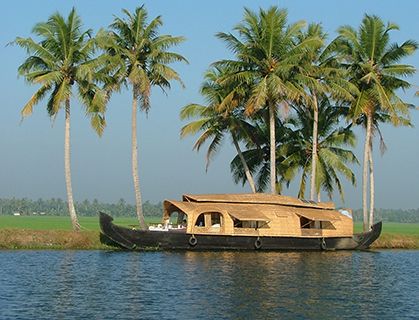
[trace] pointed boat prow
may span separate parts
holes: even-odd
[[[353,238],[358,244],[359,245],[355,248],[358,249],[368,249],[372,243],[376,240],[377,240],[381,233],[382,229],[382,222],[380,221],[372,226],[371,230],[368,232],[358,234],[354,234]]]
[[[100,226],[102,234],[109,239],[114,243],[119,246],[125,249],[131,250],[135,249],[136,245],[127,238],[129,237],[124,236],[124,230],[128,230],[128,229],[114,225],[113,222],[113,218],[109,215],[103,212],[99,212],[99,218]]]

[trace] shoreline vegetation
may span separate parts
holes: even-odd
[[[0,250],[111,250],[116,249],[100,242],[98,219],[94,217],[81,217],[80,222],[82,227],[82,231],[76,232],[71,230],[71,223],[67,217],[24,217],[0,216]],[[399,223],[389,222],[383,224],[383,232],[379,239],[373,244],[372,249],[419,249],[419,223]],[[134,226],[136,223],[136,219],[132,217],[120,217],[115,219],[117,223],[127,226]],[[158,223],[161,217],[154,216],[152,217],[146,217],[147,223]],[[360,232],[362,228],[362,223],[355,223],[355,232]],[[28,219],[32,219],[32,223],[27,224]]]

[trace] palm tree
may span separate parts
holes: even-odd
[[[239,143],[239,139],[241,135],[247,135],[252,129],[250,124],[245,120],[240,102],[242,96],[236,91],[234,96],[229,98],[229,103],[226,105],[226,97],[234,91],[230,88],[219,84],[218,80],[225,72],[225,70],[214,68],[206,73],[205,78],[206,80],[201,89],[202,94],[206,99],[209,105],[189,104],[183,108],[180,115],[182,120],[194,118],[195,120],[184,126],[181,130],[181,138],[202,131],[193,148],[199,151],[200,147],[208,140],[211,139],[207,153],[207,169],[212,156],[218,149],[223,139],[226,132],[229,132],[232,140],[244,169],[245,175],[251,189],[255,194],[256,190],[253,178],[241,151]],[[222,103],[225,111],[220,111]]]
[[[251,130],[247,130],[250,134],[242,137],[245,145],[245,149],[242,153],[244,160],[243,162],[239,154],[231,160],[230,167],[235,183],[241,182],[244,185],[246,181],[245,169],[242,163],[246,163],[249,171],[256,180],[256,188],[257,192],[265,192],[268,187],[270,178],[270,128],[268,119],[269,117],[268,110],[261,110],[250,119]],[[285,176],[285,172],[287,168],[282,165],[284,158],[282,154],[278,152],[285,141],[287,141],[291,129],[284,125],[280,119],[276,116],[275,121],[275,144],[276,154],[275,158],[276,162],[275,166],[277,181],[276,189],[278,193],[282,192],[283,183],[289,183]]]
[[[132,13],[124,9],[125,18],[116,17],[110,26],[111,32],[102,32],[100,39],[101,45],[107,50],[109,61],[116,66],[113,73],[114,78],[118,80],[118,84],[113,84],[112,90],[118,90],[121,85],[130,85],[132,89],[132,170],[136,202],[136,211],[141,230],[147,227],[143,214],[138,169],[137,117],[138,101],[142,111],[148,112],[150,107],[150,91],[153,86],[159,87],[163,90],[170,87],[170,80],[177,80],[183,85],[177,72],[169,66],[170,63],[182,61],[187,62],[184,57],[176,53],[167,51],[171,47],[177,45],[184,41],[184,37],[176,37],[169,35],[159,35],[159,28],[162,24],[162,19],[159,15],[148,23],[148,16],[145,6],[140,6]]]
[[[332,199],[333,192],[336,186],[343,202],[344,198],[343,187],[339,175],[345,176],[354,186],[356,182],[355,175],[347,164],[357,164],[358,161],[353,152],[345,147],[354,147],[356,141],[355,136],[351,129],[351,125],[344,127],[338,127],[339,121],[342,116],[345,112],[344,108],[332,106],[329,100],[323,95],[319,96],[318,113],[318,144],[316,154],[317,159],[315,192],[317,195],[317,201],[320,201],[320,191],[323,190],[327,192],[329,199]],[[305,106],[294,106],[296,113],[295,117],[290,118],[289,124],[294,130],[290,132],[287,140],[280,149],[280,152],[284,157],[282,164],[286,169],[284,176],[288,181],[293,180],[297,173],[301,170],[301,177],[298,198],[304,198],[307,177],[312,170],[313,126],[312,127],[314,113],[307,113]]]
[[[366,116],[366,135],[364,147],[363,174],[363,207],[364,231],[368,229],[367,187],[369,166],[372,169],[372,159],[371,148],[374,114],[381,109],[390,115],[393,124],[398,125],[400,116],[408,116],[408,105],[397,94],[398,89],[406,89],[410,87],[410,83],[401,78],[415,74],[415,68],[410,65],[398,64],[401,59],[414,53],[418,46],[416,42],[410,39],[400,45],[390,43],[390,31],[398,30],[398,26],[392,23],[385,24],[378,16],[365,15],[358,31],[349,26],[338,28],[339,35],[336,41],[336,48],[342,55],[345,67],[349,72],[349,80],[360,90],[355,99],[351,104],[352,119],[356,119],[361,115]],[[370,202],[370,210],[374,211],[374,204]],[[372,178],[369,185],[373,188],[374,182]]]
[[[346,127],[338,127],[339,120],[344,112],[341,107],[335,107],[330,105],[329,99],[322,95],[319,100],[318,142],[318,160],[316,186],[316,193],[320,202],[320,191],[325,190],[330,199],[336,186],[343,201],[344,195],[340,175],[346,178],[355,185],[355,176],[347,164],[359,163],[352,151],[345,148],[345,146],[353,147],[355,143],[355,138],[350,125]],[[313,117],[314,113],[307,113],[306,106],[293,106],[296,112],[295,116],[290,117],[284,124],[277,123],[277,143],[276,166],[279,179],[278,186],[288,186],[295,178],[300,171],[301,173],[300,185],[298,197],[304,199],[307,179],[311,171]],[[252,136],[252,140],[248,140],[243,155],[252,173],[257,179],[257,191],[263,191],[268,184],[269,132],[263,121],[259,120],[252,124],[254,128]],[[237,155],[231,163],[232,172],[236,182],[243,181],[243,169]]]
[[[318,102],[319,96],[326,94],[337,100],[351,101],[353,98],[352,94],[357,92],[355,87],[345,79],[345,70],[341,69],[337,63],[331,46],[326,46],[325,43],[327,36],[322,29],[321,24],[310,24],[306,32],[301,33],[299,37],[300,41],[316,37],[323,41],[319,44],[308,47],[298,67],[299,71],[296,73],[296,77],[306,89],[311,99],[305,101],[309,109],[313,111],[312,134],[311,179],[310,188],[310,200],[315,201],[317,165],[318,159],[318,125],[319,111]]]
[[[40,84],[41,86],[24,106],[21,112],[23,117],[31,115],[33,111],[33,107],[49,94],[47,105],[47,111],[50,116],[55,118],[60,110],[64,108],[65,116],[65,150],[64,154],[65,164],[65,175],[67,194],[68,208],[74,230],[79,230],[80,227],[74,206],[71,178],[70,157],[70,99],[75,85],[81,101],[86,108],[86,114],[90,117],[92,126],[98,134],[102,134],[105,124],[104,113],[107,99],[105,93],[97,87],[97,81],[104,76],[100,74],[101,66],[101,60],[94,58],[95,43],[91,36],[91,30],[83,31],[81,20],[73,7],[66,19],[58,13],[51,15],[47,22],[37,23],[31,31],[41,39],[38,43],[31,38],[16,38],[14,43],[26,50],[29,56],[18,68],[18,72],[31,84]]]
[[[227,47],[235,54],[237,60],[221,60],[215,64],[219,66],[225,66],[232,72],[225,77],[224,81],[251,86],[251,93],[245,105],[246,112],[249,116],[261,109],[269,109],[270,139],[270,172],[271,192],[276,193],[275,129],[275,119],[277,115],[277,108],[281,105],[285,109],[289,100],[297,100],[304,96],[304,90],[293,77],[293,72],[304,53],[305,48],[320,42],[320,39],[314,38],[306,39],[296,45],[296,38],[305,24],[301,21],[291,25],[287,25],[287,10],[279,10],[276,6],[266,10],[260,9],[258,14],[246,8],[243,20],[234,29],[238,34],[238,38],[230,33],[217,33],[218,37],[226,42]]]
[[[369,227],[373,226],[374,216],[374,205],[375,201],[374,178],[373,159],[372,155],[373,147],[373,137],[378,134],[380,143],[379,147],[381,155],[383,155],[387,148],[380,128],[381,123],[392,123],[392,116],[387,112],[381,109],[379,109],[374,112],[374,116],[372,120],[371,129],[371,139],[369,148],[368,161],[368,165],[370,184],[370,199],[369,222]],[[409,117],[404,117],[401,115],[397,115],[397,123],[402,126],[412,126]],[[365,114],[362,114],[356,119],[355,123],[362,126],[366,129],[367,123],[367,118]],[[413,108],[413,105],[409,105],[409,108]]]

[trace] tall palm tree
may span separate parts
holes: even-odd
[[[307,39],[317,37],[323,41],[319,44],[308,47],[298,67],[298,71],[295,77],[300,80],[302,84],[306,89],[311,99],[304,102],[310,110],[306,110],[313,113],[312,121],[312,141],[311,172],[310,195],[310,200],[314,201],[316,192],[316,179],[318,156],[318,132],[319,110],[318,101],[320,96],[325,94],[337,100],[350,101],[354,99],[352,95],[357,92],[356,87],[345,79],[345,70],[339,67],[333,51],[333,46],[325,45],[327,35],[323,30],[320,24],[312,24],[308,26],[307,31],[300,34],[299,40],[303,41]]]
[[[225,70],[214,68],[207,72],[205,76],[206,80],[201,88],[201,92],[208,102],[206,106],[195,104],[188,105],[183,108],[180,115],[182,120],[189,119],[197,119],[184,126],[181,130],[181,138],[202,131],[193,148],[197,150],[209,139],[211,139],[207,153],[207,169],[212,156],[218,149],[224,137],[225,133],[230,133],[231,138],[235,147],[245,172],[246,179],[252,191],[256,192],[255,184],[251,173],[244,158],[239,144],[239,140],[242,135],[247,135],[252,129],[250,124],[245,120],[241,103],[243,95],[236,91],[234,96],[230,96],[228,104],[225,97],[235,90],[218,83],[218,79],[225,73]],[[224,111],[220,111],[222,103]]]
[[[230,74],[225,77],[224,81],[230,81],[247,86],[251,84],[251,93],[245,105],[246,113],[251,115],[261,109],[269,109],[270,139],[270,174],[271,192],[276,194],[276,190],[275,131],[275,119],[277,115],[277,110],[280,105],[285,108],[289,100],[297,100],[304,96],[304,89],[293,79],[293,72],[304,54],[304,49],[321,41],[316,38],[309,38],[296,44],[296,38],[305,24],[301,21],[291,25],[287,25],[287,10],[280,10],[276,7],[272,7],[267,10],[260,9],[258,14],[246,8],[243,21],[234,28],[238,36],[228,33],[218,33],[217,36],[225,42],[227,46],[236,56],[236,60],[221,60],[215,64],[225,66],[232,70]]]
[[[156,17],[148,23],[148,15],[145,6],[140,6],[132,13],[124,9],[124,18],[116,17],[110,26],[111,32],[102,32],[100,42],[107,51],[110,63],[117,67],[113,70],[113,75],[118,80],[118,84],[131,86],[132,92],[132,154],[132,170],[136,202],[136,211],[141,230],[147,227],[144,219],[138,171],[137,115],[139,102],[141,111],[149,112],[150,100],[151,89],[154,85],[163,89],[170,89],[170,81],[175,80],[183,84],[178,73],[168,65],[174,62],[188,62],[182,55],[167,50],[171,47],[177,45],[184,41],[184,37],[176,37],[169,35],[159,35],[159,27],[163,24],[161,16]],[[117,90],[118,86],[114,84],[112,89]]]
[[[37,84],[41,86],[24,106],[21,112],[23,117],[31,115],[33,111],[33,107],[48,95],[47,111],[50,116],[55,118],[60,110],[64,109],[65,115],[65,146],[64,150],[66,187],[67,191],[68,208],[74,230],[79,230],[80,227],[74,206],[71,177],[70,156],[70,100],[75,85],[79,97],[86,109],[86,114],[90,117],[92,126],[100,136],[105,125],[104,113],[107,99],[105,94],[97,85],[97,81],[104,77],[100,74],[101,66],[101,60],[94,58],[95,43],[91,36],[91,30],[83,31],[81,20],[73,7],[66,19],[58,13],[51,15],[47,22],[42,22],[35,25],[32,31],[41,40],[37,42],[31,38],[16,38],[15,44],[25,49],[29,56],[18,68],[18,72],[31,84]]]
[[[352,132],[351,125],[344,127],[339,126],[340,119],[346,112],[340,107],[336,107],[331,105],[329,100],[323,95],[319,96],[318,113],[318,144],[316,154],[317,159],[315,192],[317,196],[317,201],[320,201],[320,191],[323,190],[327,192],[329,199],[332,199],[333,192],[336,186],[343,202],[344,196],[343,187],[339,176],[345,176],[354,186],[356,182],[355,175],[347,164],[357,164],[358,160],[350,149],[346,147],[354,147],[356,141],[354,133]],[[314,113],[307,113],[305,106],[294,106],[297,115],[289,119],[289,124],[294,130],[290,132],[287,140],[280,149],[280,152],[284,157],[282,164],[286,169],[284,176],[289,181],[293,180],[297,173],[301,172],[300,186],[298,196],[300,198],[304,198],[307,177],[312,169],[313,145],[312,141],[313,137],[313,121]]]
[[[415,74],[415,69],[412,65],[399,64],[400,60],[414,53],[418,46],[414,40],[408,40],[400,45],[390,42],[390,31],[398,30],[398,26],[393,23],[385,23],[377,16],[365,15],[358,30],[346,25],[338,29],[339,35],[336,41],[336,48],[343,56],[344,66],[349,72],[350,81],[358,88],[359,92],[351,105],[352,118],[357,119],[361,114],[366,116],[366,135],[364,147],[363,172],[363,206],[364,230],[368,229],[367,187],[369,167],[372,167],[372,160],[371,147],[374,114],[381,109],[390,115],[393,124],[398,125],[400,116],[408,116],[408,105],[397,94],[398,89],[407,89],[412,85],[402,78]],[[374,204],[370,202],[370,210],[374,211]],[[373,187],[374,182],[372,178],[369,185]]]

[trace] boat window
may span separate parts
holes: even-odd
[[[336,229],[331,222],[327,221],[321,221],[320,224],[321,224],[320,227],[321,229],[325,229],[334,230]]]
[[[243,221],[236,218],[233,218],[234,228],[249,228],[256,229],[265,228],[269,228],[268,222],[264,221]]]
[[[204,212],[199,215],[195,223],[196,228],[197,227],[218,228],[222,227],[223,223],[223,216],[221,213],[217,212]]]
[[[300,224],[302,229],[313,229],[314,227],[314,221],[306,218],[304,217],[300,217]]]
[[[335,230],[335,228],[331,222],[329,221],[315,221],[301,216],[300,219],[300,224],[302,229],[326,229]]]
[[[211,226],[214,227],[221,227],[222,221],[222,215],[219,213],[211,213]]]
[[[203,213],[199,215],[196,221],[195,226],[200,227],[205,227],[205,214]]]

